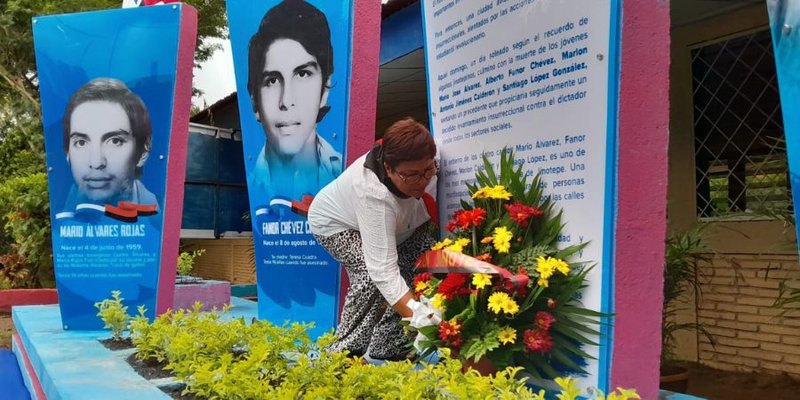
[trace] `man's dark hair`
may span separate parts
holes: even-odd
[[[254,111],[259,112],[260,93],[262,74],[265,63],[266,53],[272,43],[279,39],[287,39],[296,41],[312,56],[316,59],[322,73],[323,91],[328,88],[327,83],[333,72],[333,49],[331,44],[330,29],[325,15],[317,8],[303,0],[285,0],[266,12],[261,22],[258,31],[250,38],[248,57],[248,82],[247,86]],[[317,118],[317,122],[321,121],[331,107],[326,105],[320,109]]]
[[[141,98],[131,91],[122,81],[112,78],[96,78],[79,88],[70,98],[67,104],[62,121],[63,131],[63,148],[66,155],[69,149],[71,129],[71,118],[73,111],[81,104],[93,101],[104,101],[120,105],[128,117],[135,143],[135,159],[139,159],[143,153],[150,151],[152,140],[152,129],[148,111]],[[141,175],[141,168],[137,168],[137,176]]]
[[[436,154],[436,145],[428,129],[424,125],[409,117],[398,121],[393,124],[386,130],[382,140],[383,160],[391,169],[395,169],[401,162],[416,161],[426,159],[433,159]]]

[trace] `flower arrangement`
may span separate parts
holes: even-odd
[[[426,354],[440,348],[448,348],[462,360],[475,362],[486,356],[499,370],[508,366],[520,366],[535,379],[551,379],[568,374],[585,374],[586,359],[591,357],[581,347],[596,344],[601,313],[583,307],[579,300],[590,267],[570,259],[581,251],[587,243],[558,248],[558,239],[564,226],[561,211],[556,212],[551,198],[543,194],[538,175],[529,185],[520,165],[515,168],[513,152],[505,149],[501,155],[498,175],[487,158],[483,156],[483,170],[476,174],[475,184],[467,184],[473,203],[462,201],[462,208],[454,213],[446,227],[453,235],[436,244],[418,263],[418,274],[413,281],[413,288],[418,296],[425,298],[443,314],[440,325],[418,329],[425,338],[419,342]],[[446,276],[437,275],[442,269],[442,264],[448,264]]]

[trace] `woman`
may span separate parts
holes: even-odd
[[[421,197],[426,193],[426,188],[435,188],[435,178],[438,168],[435,160],[436,146],[428,130],[415,120],[409,118],[397,122],[387,129],[381,144],[375,145],[371,151],[357,160],[336,179],[320,191],[310,207],[308,219],[312,232],[317,240],[347,271],[350,283],[337,333],[337,340],[330,348],[335,351],[347,351],[356,356],[364,355],[369,348],[369,356],[376,359],[395,360],[405,358],[410,339],[404,334],[400,319],[432,314],[434,310],[417,302],[409,287],[416,259],[433,245],[431,218]]]

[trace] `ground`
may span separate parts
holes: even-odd
[[[720,371],[696,364],[690,366],[689,394],[712,400],[787,400],[800,398],[800,382],[785,375],[776,375]]]
[[[0,313],[0,348],[4,348],[11,349],[11,335],[13,331],[13,325],[10,314]]]
[[[796,380],[784,375],[776,375],[732,372],[715,370],[698,364],[689,365],[691,374],[689,390],[690,394],[712,400],[770,400],[795,399],[800,398],[800,380]],[[10,348],[13,325],[10,314],[0,313],[0,348]]]

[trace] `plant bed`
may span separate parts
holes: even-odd
[[[199,398],[191,394],[181,394],[184,389],[184,385],[176,385],[178,386],[162,387],[160,388],[163,392],[171,397],[171,398],[181,400],[193,400]]]
[[[173,377],[174,376],[169,370],[165,370],[166,362],[159,362],[153,359],[141,360],[136,357],[136,353],[133,353],[125,359],[131,367],[141,376],[148,380]]]
[[[129,349],[135,347],[132,342],[130,338],[117,339],[111,338],[107,338],[109,339],[98,340],[102,345],[108,349],[113,351]]]

